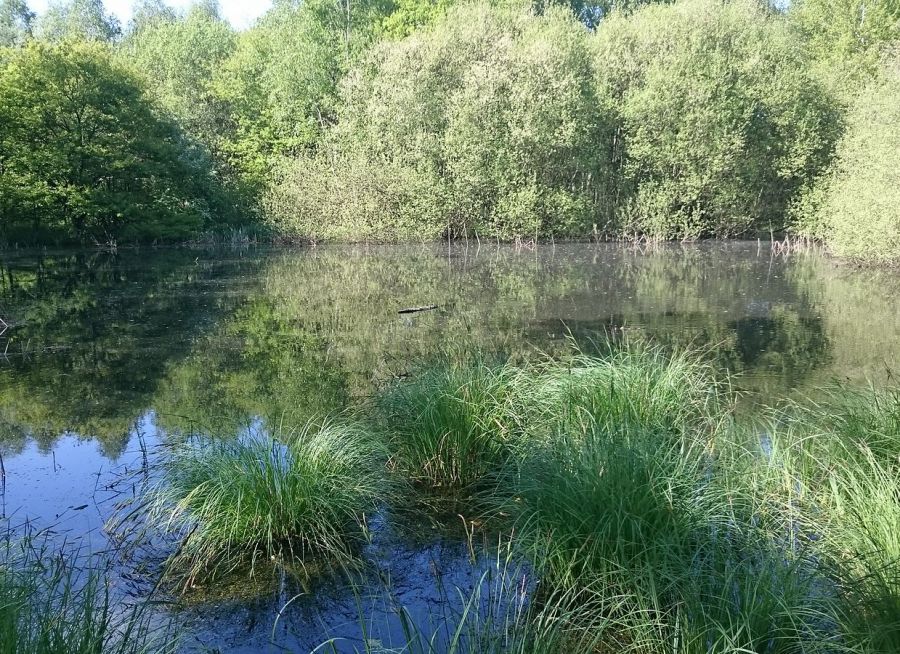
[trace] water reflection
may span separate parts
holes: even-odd
[[[777,259],[754,242],[638,250],[619,247],[578,244],[524,250],[515,248],[409,247],[231,251],[149,250],[110,253],[17,254],[4,256],[0,269],[0,316],[14,325],[0,340],[8,355],[0,361],[0,440],[7,455],[23,450],[31,440],[47,451],[63,433],[97,440],[105,457],[116,458],[139,417],[152,410],[164,431],[234,432],[258,420],[270,426],[338,410],[371,393],[377,384],[446,346],[499,350],[515,357],[568,347],[569,336],[587,345],[601,333],[647,338],[670,347],[709,346],[720,367],[739,373],[738,384],[771,397],[834,376],[883,376],[896,365],[900,339],[900,318],[895,300],[900,286],[896,273],[836,268],[816,253]],[[399,315],[399,308],[437,303],[436,311]]]

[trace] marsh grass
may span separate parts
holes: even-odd
[[[626,342],[600,356],[591,356],[578,351],[569,359],[546,361],[531,377],[530,402],[540,410],[542,428],[552,434],[558,432],[581,433],[601,427],[608,430],[637,429],[678,436],[691,431],[694,438],[710,432],[717,422],[728,417],[734,397],[727,380],[719,378],[700,352],[682,351],[667,353],[660,347],[640,342]]]
[[[815,537],[815,547],[819,557],[830,566],[829,575],[842,600],[840,620],[849,641],[864,651],[900,651],[900,392],[897,388],[867,389],[836,386],[820,390],[815,401],[790,405],[777,414],[776,439],[784,442],[784,469],[793,486],[795,503],[803,508],[803,515],[797,518]]]
[[[112,595],[104,562],[84,557],[80,553],[52,548],[47,538],[41,534],[16,537],[6,534],[0,545],[0,654],[134,654],[174,652],[177,643],[165,621],[153,619],[150,602],[132,605],[116,600]]]
[[[153,489],[147,514],[150,524],[177,535],[181,543],[169,559],[166,571],[187,587],[249,565],[251,577],[259,559],[283,559],[307,569],[309,563],[333,562],[341,565],[352,564],[359,546],[367,540],[367,519],[390,494],[385,477],[383,448],[365,430],[355,425],[327,421],[321,424],[310,423],[295,431],[272,436],[260,435],[229,439],[193,438],[175,447],[163,463],[163,474]]]
[[[392,467],[415,486],[440,493],[459,496],[473,493],[490,481],[507,464],[515,443],[524,431],[519,388],[523,372],[509,363],[493,362],[479,356],[459,360],[449,356],[417,374],[392,386],[378,400],[377,409],[391,456]]]
[[[376,592],[388,610],[380,613],[376,623],[362,609],[362,593],[358,594],[360,632],[363,636],[358,646],[343,638],[332,638],[322,643],[314,652],[369,654],[403,653],[408,654],[528,654],[593,651],[605,632],[605,621],[596,606],[585,605],[573,594],[554,595],[541,602],[536,601],[535,582],[531,569],[514,558],[514,550],[502,541],[493,543],[495,560],[479,572],[473,570],[472,583],[464,587],[439,585],[441,599],[430,612],[423,614],[421,608],[402,605],[389,585]]]
[[[769,652],[814,651],[834,639],[837,610],[833,600],[816,587],[822,575],[806,551],[789,547],[787,531],[770,531],[761,525],[784,524],[774,520],[757,521],[752,510],[765,504],[751,489],[733,488],[702,437],[695,443],[672,441],[653,431],[618,429],[610,432],[602,422],[586,434],[559,437],[522,466],[520,524],[522,540],[544,581],[554,588],[621,601],[606,618],[621,628],[621,651],[723,652],[728,651]]]

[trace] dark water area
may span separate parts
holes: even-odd
[[[261,249],[236,250],[148,249],[118,251],[0,252],[0,434],[0,448],[5,474],[0,509],[9,523],[49,527],[66,539],[81,538],[92,552],[108,550],[111,541],[103,526],[121,489],[121,474],[141,468],[150,452],[172,435],[200,432],[228,436],[249,430],[267,432],[352,406],[445,349],[498,352],[517,358],[566,351],[573,341],[588,349],[608,337],[645,339],[669,348],[700,346],[753,402],[772,403],[838,379],[860,384],[891,379],[900,359],[900,274],[838,265],[816,252],[775,256],[767,243],[729,242],[644,249],[592,244],[540,245],[533,249],[483,246],[324,247],[299,250]],[[453,587],[473,588],[482,583],[527,583],[527,571],[503,576],[488,544],[477,546],[474,566],[469,542],[444,535],[411,539],[382,526],[370,547],[371,580],[391,578],[392,599],[337,587],[308,588],[279,571],[231,596],[194,599],[176,612],[192,625],[184,648],[214,647],[224,651],[261,651],[273,640],[292,651],[309,651],[328,633],[348,634],[346,652],[361,645],[360,614],[389,616],[393,624],[367,637],[389,640],[400,632],[395,609],[400,604],[422,620],[458,596]],[[141,588],[123,565],[121,587],[139,595]],[[400,315],[401,308],[437,305],[435,310]]]

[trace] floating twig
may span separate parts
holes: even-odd
[[[405,314],[414,313],[433,310],[438,308],[438,306],[433,304],[432,305],[428,305],[413,307],[406,308],[398,310],[398,314]]]

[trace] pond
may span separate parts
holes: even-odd
[[[137,468],[168,435],[264,433],[353,406],[384,384],[445,350],[498,352],[516,359],[551,354],[578,344],[587,350],[609,338],[650,340],[667,348],[702,347],[721,369],[729,371],[750,404],[799,395],[834,378],[859,383],[888,379],[900,360],[900,277],[895,272],[838,266],[816,251],[776,256],[768,244],[755,241],[672,245],[645,250],[608,244],[544,244],[531,248],[478,245],[316,247],[307,249],[158,249],[48,252],[8,251],[0,254],[0,450],[5,475],[0,508],[12,525],[33,524],[99,552],[110,548],[106,529],[123,473]],[[251,585],[239,581],[210,596],[192,597],[177,610],[190,626],[183,648],[253,652],[275,643],[294,651],[308,651],[329,634],[389,640],[401,627],[396,623],[373,635],[361,627],[358,615],[396,614],[395,601],[420,619],[455,595],[452,588],[513,581],[527,585],[527,570],[493,580],[490,549],[447,534],[399,535],[383,524],[368,553],[378,578],[391,577],[392,599],[376,598],[328,584],[310,588],[277,571]],[[121,562],[117,584],[127,593],[139,595],[146,587],[131,563]],[[405,308],[434,306],[427,310],[400,314]]]

